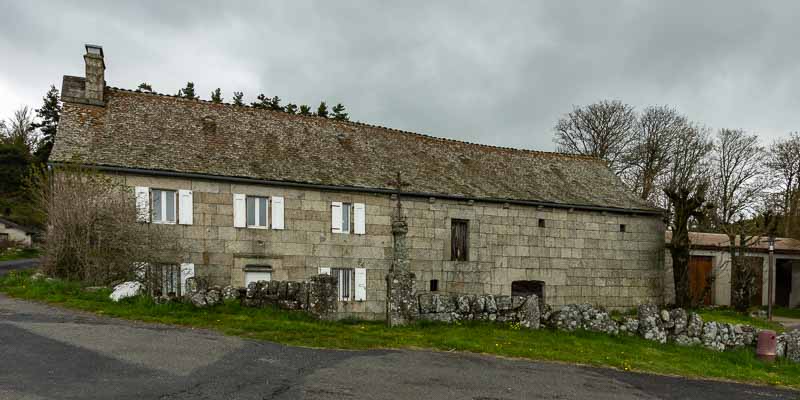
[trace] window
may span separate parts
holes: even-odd
[[[268,226],[268,208],[269,203],[267,197],[246,196],[246,215],[247,220],[246,222],[248,227],[267,228]]]
[[[438,285],[439,281],[436,279],[432,279],[434,280],[430,280],[430,291],[433,292],[438,291]]]
[[[332,275],[337,278],[338,284],[338,300],[343,301],[347,301],[352,300],[353,296],[353,290],[354,270],[346,268],[340,269],[335,268],[331,270]]]
[[[331,231],[334,233],[353,233],[359,235],[366,234],[366,205],[363,203],[353,203],[331,202]]]
[[[468,220],[463,220],[453,219],[451,222],[451,260],[456,261],[468,261]]]
[[[9,234],[7,233],[0,233],[0,242],[9,241]]]
[[[349,233],[351,226],[351,219],[350,217],[352,213],[352,203],[343,203],[341,208],[342,214],[342,218],[341,233]]]
[[[546,226],[546,224],[545,219],[541,219],[541,217],[538,221],[538,227],[543,228],[547,227]]]
[[[624,224],[620,224],[620,227],[619,225],[620,232],[626,232],[626,225]]]
[[[249,285],[251,282],[266,281],[271,281],[271,271],[265,270],[245,270],[245,286]]]
[[[151,192],[152,223],[171,224],[176,224],[176,210],[177,206],[176,199],[176,192],[172,190],[167,190],[153,189]]]

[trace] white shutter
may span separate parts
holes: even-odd
[[[194,263],[181,263],[180,276],[181,281],[180,284],[181,295],[186,295],[185,288],[186,284],[186,280],[195,276]]]
[[[233,194],[233,205],[234,223],[234,227],[242,228],[246,227],[247,222],[246,217],[247,210],[246,209],[246,194]]]
[[[354,301],[366,301],[366,294],[367,276],[365,268],[355,268],[355,282]]]
[[[272,196],[272,229],[280,230],[284,229],[284,197]]]
[[[179,190],[178,193],[178,208],[179,214],[178,223],[184,225],[193,225],[193,192],[190,190]]]
[[[331,272],[331,268],[327,267],[320,267],[319,270],[319,274],[325,274],[330,275]]]
[[[356,203],[353,205],[354,211],[354,233],[362,235],[365,234],[366,227],[365,204],[363,203]]]
[[[340,202],[332,202],[331,210],[332,220],[331,218],[332,228],[332,233],[341,233],[342,221],[342,210],[343,204]]]
[[[150,207],[149,188],[147,187],[136,186],[135,191],[137,218],[137,222],[150,222]]]

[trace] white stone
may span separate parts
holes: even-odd
[[[110,297],[111,300],[117,302],[125,298],[133,297],[141,293],[143,289],[143,286],[140,282],[130,281],[129,282],[125,282],[115,286],[113,291]]]

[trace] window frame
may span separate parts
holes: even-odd
[[[464,262],[469,261],[469,220],[463,219],[451,219],[451,244],[450,242],[451,253],[450,257],[451,261],[455,261]],[[460,257],[456,251],[458,244],[456,234],[456,225],[463,225],[464,229],[463,236],[463,250]]]
[[[150,222],[156,224],[174,225],[178,223],[178,217],[179,213],[178,206],[178,190],[155,188],[150,188],[150,213],[151,215]],[[173,193],[173,220],[171,221],[164,219],[167,215],[167,207],[166,194],[169,192]],[[160,210],[162,218],[161,220],[156,220],[156,210],[154,206],[155,202],[155,193],[159,192],[161,195],[159,200],[160,204]]]
[[[245,227],[252,229],[270,229],[270,214],[269,214],[271,207],[271,199],[269,196],[265,196],[245,195]],[[266,210],[264,210],[264,217],[265,225],[259,225],[258,223],[260,219],[259,217],[260,205],[258,199],[262,199],[266,200]],[[248,220],[249,208],[249,199],[254,199],[253,203],[254,205],[254,221],[257,225],[250,225]]]
[[[355,301],[355,268],[330,268],[330,274],[337,278],[337,301]],[[349,276],[346,284],[348,297],[343,296],[343,285],[345,285],[341,275],[345,273]]]

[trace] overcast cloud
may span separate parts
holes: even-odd
[[[148,81],[157,92],[173,94],[190,79],[204,99],[218,86],[229,100],[233,91],[243,91],[248,101],[262,93],[296,103],[343,102],[355,120],[429,134],[495,145],[553,150],[552,126],[570,108],[610,97],[641,107],[658,104],[671,104],[692,119],[714,128],[742,128],[761,135],[765,142],[800,129],[800,69],[798,54],[800,1],[631,1],[413,2],[346,1],[330,2],[156,2],[22,1],[0,0],[0,118],[22,105],[37,107],[51,82],[60,89],[62,74],[83,76],[83,43],[95,43],[104,46],[108,85],[131,88]]]

